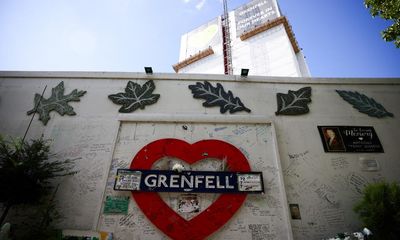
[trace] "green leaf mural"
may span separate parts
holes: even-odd
[[[72,108],[67,102],[74,101],[80,101],[80,97],[84,95],[87,91],[78,91],[77,89],[73,90],[70,94],[64,96],[64,84],[62,80],[57,86],[52,89],[52,93],[49,99],[41,98],[41,95],[36,93],[34,99],[34,108],[26,113],[29,115],[35,112],[39,113],[39,119],[46,125],[50,118],[49,113],[54,110],[62,116],[66,114],[67,115],[76,115]],[[37,109],[35,110],[36,105]]]
[[[221,84],[217,83],[216,87],[212,86],[208,81],[204,81],[204,84],[197,81],[196,85],[189,85],[189,88],[192,92],[194,98],[201,99],[205,99],[206,101],[202,103],[204,107],[220,106],[220,112],[223,113],[227,112],[229,110],[231,114],[236,112],[241,111],[251,112],[251,110],[244,106],[244,105],[238,97],[234,97],[231,91],[226,92]]]
[[[156,103],[161,95],[159,94],[152,94],[155,89],[155,85],[153,81],[149,80],[142,86],[136,83],[129,81],[125,89],[125,92],[121,92],[116,94],[112,94],[107,97],[116,104],[122,105],[118,112],[125,113],[129,113],[134,111],[139,108],[144,109],[146,105],[150,105]]]
[[[370,98],[363,94],[358,93],[356,90],[356,92],[337,90],[336,91],[343,99],[351,104],[351,105],[362,113],[364,113],[372,117],[375,117],[380,118],[388,116],[389,117],[393,117],[394,115],[386,110],[382,105],[378,103],[372,98]]]
[[[274,113],[277,115],[297,115],[304,114],[309,112],[309,109],[307,104],[311,102],[311,87],[305,87],[295,91],[289,90],[287,94],[281,93],[277,93],[277,100],[278,108],[277,112]]]

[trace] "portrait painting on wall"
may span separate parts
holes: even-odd
[[[345,147],[343,140],[343,139],[339,130],[337,127],[322,127],[322,130],[324,138],[324,144],[327,150],[327,151],[332,152],[337,151],[341,152],[346,150]]]

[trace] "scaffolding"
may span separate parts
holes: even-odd
[[[224,11],[222,16],[221,17],[222,32],[223,42],[223,49],[224,69],[224,73],[227,75],[233,75],[232,62],[231,39],[230,33],[229,14],[227,4],[227,0],[223,0],[223,7]]]

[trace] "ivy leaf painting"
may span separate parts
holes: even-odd
[[[234,97],[231,91],[226,92],[221,84],[217,83],[216,87],[212,86],[208,81],[204,81],[204,84],[197,81],[196,85],[189,85],[189,88],[192,92],[194,98],[201,99],[205,99],[206,101],[202,103],[204,107],[220,106],[220,112],[223,113],[227,112],[229,109],[229,113],[234,113],[240,111],[252,112],[252,111],[244,106],[244,105],[238,97]]]
[[[287,94],[281,93],[277,93],[277,100],[278,108],[277,112],[274,113],[277,115],[297,115],[304,114],[309,112],[309,109],[307,104],[311,102],[311,87],[305,87],[295,91],[289,90]]]
[[[356,92],[337,90],[336,91],[343,99],[349,103],[360,112],[368,115],[372,117],[382,118],[383,117],[390,116],[388,117],[393,117],[394,115],[386,110],[382,105],[378,103],[372,98],[370,98],[363,94],[358,93],[356,90]]]
[[[76,115],[72,108],[67,102],[74,101],[80,101],[80,97],[84,95],[87,91],[78,91],[77,89],[73,90],[70,94],[64,96],[64,84],[62,80],[57,86],[52,89],[52,93],[49,99],[41,98],[41,95],[36,93],[34,99],[34,108],[26,113],[29,115],[35,112],[39,113],[39,120],[43,122],[44,125],[46,125],[50,118],[49,113],[54,110],[62,116],[66,114],[67,115]],[[37,109],[35,110],[36,105]]]
[[[155,85],[153,81],[149,80],[142,86],[129,80],[124,92],[109,95],[108,98],[116,104],[122,105],[118,112],[125,113],[129,113],[134,111],[139,108],[144,109],[146,105],[150,105],[156,103],[161,95],[152,93],[155,89]]]

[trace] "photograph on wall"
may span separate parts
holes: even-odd
[[[341,137],[340,131],[338,127],[322,127],[321,129],[319,128],[321,134],[322,131],[323,136],[323,140],[325,151],[332,152],[337,152],[335,151],[343,152],[346,150],[344,145],[342,135]]]
[[[367,126],[318,126],[318,128],[325,152],[383,152],[383,148],[377,135],[373,127]]]
[[[290,214],[291,214],[291,218],[295,220],[300,220],[301,218],[299,206],[298,204],[289,204]]]

